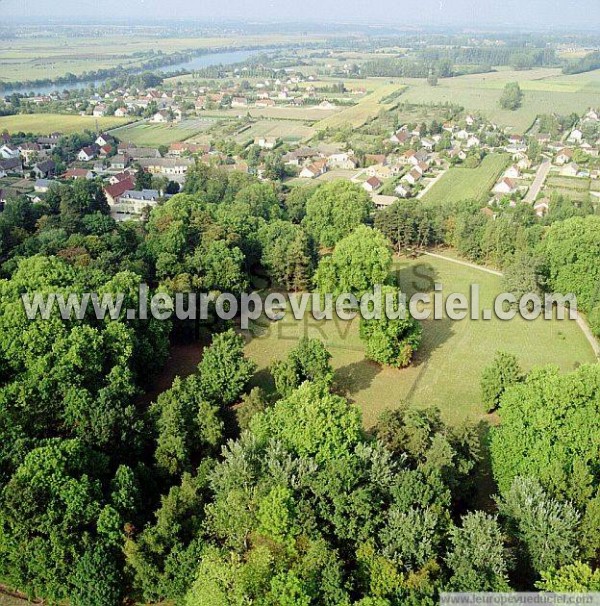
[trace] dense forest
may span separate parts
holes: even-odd
[[[67,601],[74,606],[115,606],[127,598],[147,603],[168,600],[189,606],[277,605],[388,606],[436,604],[440,591],[600,590],[600,475],[597,464],[600,368],[588,365],[564,376],[551,366],[523,374],[517,360],[500,356],[481,378],[487,410],[496,410],[501,422],[483,443],[479,425],[448,426],[436,409],[399,408],[383,415],[373,430],[365,431],[358,408],[334,390],[331,356],[321,341],[307,338],[271,368],[275,389],[268,393],[251,385],[256,367],[244,354],[244,338],[231,323],[115,319],[27,320],[21,301],[23,292],[126,292],[127,307],[136,307],[139,283],[148,283],[155,292],[241,292],[266,279],[287,291],[341,289],[358,294],[389,278],[392,253],[447,243],[471,260],[504,268],[513,288],[575,290],[587,312],[599,308],[600,216],[558,198],[542,221],[525,206],[501,208],[492,220],[470,201],[444,210],[402,202],[374,215],[371,199],[360,187],[344,181],[289,191],[251,176],[198,164],[190,172],[183,192],[156,206],[145,223],[115,223],[98,182],[78,181],[51,190],[43,203],[11,199],[0,216],[0,582],[51,603]],[[392,323],[365,322],[360,329],[369,358],[383,364],[406,366],[420,341],[419,324],[410,320]],[[200,338],[206,345],[196,372],[175,382],[149,404],[146,396],[173,343]],[[474,492],[483,467],[492,469],[497,488],[495,505],[481,509]]]

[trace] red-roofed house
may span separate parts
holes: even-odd
[[[135,180],[131,176],[112,185],[107,186],[103,189],[109,205],[113,205],[118,203],[119,199],[126,191],[133,190],[135,187]]]

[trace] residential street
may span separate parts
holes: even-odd
[[[541,163],[538,169],[533,183],[523,201],[533,204],[535,201],[544,184],[551,167],[551,161],[546,157]]]

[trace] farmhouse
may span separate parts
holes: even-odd
[[[521,177],[521,172],[517,165],[513,165],[506,170],[504,176],[510,179],[517,179]]]
[[[100,134],[96,139],[94,143],[100,147],[102,147],[108,145],[113,145],[114,143],[114,138],[111,136],[107,134]]]
[[[107,109],[106,105],[102,104],[97,104],[99,105],[95,106],[92,113],[93,117],[103,117],[106,113]]]
[[[117,221],[132,220],[140,220],[143,215],[144,209],[155,206],[160,197],[160,193],[156,190],[143,190],[141,191],[129,190],[124,192],[119,197],[117,202],[111,206],[110,211],[111,217]]]
[[[397,198],[394,196],[375,194],[371,196],[376,209],[383,209],[389,207],[397,201]]]
[[[410,196],[412,191],[410,187],[410,186],[400,183],[394,190],[395,194],[403,198],[406,198]]]
[[[368,180],[363,183],[363,187],[366,191],[371,192],[373,192],[377,190],[382,186],[382,182],[376,177],[370,177]]]
[[[399,130],[390,137],[390,142],[399,145],[403,145],[411,139],[411,135],[405,130]]]
[[[186,174],[190,166],[194,165],[194,160],[190,158],[144,158],[139,160],[139,163],[142,168],[152,174],[160,174],[173,176]]]
[[[186,143],[182,142],[175,142],[170,145],[169,150],[169,155],[175,157],[179,157],[185,154],[192,154],[201,153],[206,154],[211,151],[211,146],[208,144],[203,145],[199,144]]]
[[[128,150],[127,154],[131,160],[137,160],[145,158],[161,158],[160,152],[154,148],[140,147],[136,147]]]
[[[40,156],[45,155],[45,152],[38,143],[25,142],[19,145],[20,154],[26,164],[29,165],[32,163],[34,158]]]
[[[169,112],[166,110],[160,110],[154,114],[150,120],[150,122],[155,123],[167,123],[171,121]]]
[[[402,180],[405,181],[411,185],[414,185],[420,181],[422,177],[422,173],[418,171],[415,167],[411,171],[402,177]]]
[[[555,161],[557,165],[561,166],[571,161],[573,154],[573,150],[568,148],[562,148],[557,154]]]
[[[117,154],[110,159],[110,165],[111,169],[118,170],[124,170],[128,166],[130,159],[128,154]]]
[[[23,171],[22,161],[20,157],[16,157],[18,158],[0,159],[0,173],[5,173],[5,175],[15,174],[22,175]]]
[[[279,139],[275,137],[258,137],[254,139],[254,145],[258,145],[260,147],[264,149],[272,149],[276,147],[279,142]]]
[[[317,177],[325,173],[327,169],[327,161],[323,159],[324,160],[318,160],[306,167],[300,172],[299,177],[312,179]]]
[[[113,185],[134,176],[134,174],[130,171],[127,170],[120,173],[118,173],[109,177],[108,181],[110,185]]]
[[[504,177],[500,182],[496,184],[493,190],[495,194],[509,195],[514,193],[517,191],[517,187],[515,183],[512,179]]]
[[[581,143],[583,139],[583,132],[579,129],[574,129],[570,134],[568,140],[570,142]]]
[[[283,160],[286,165],[299,166],[303,165],[306,161],[318,156],[319,152],[311,148],[305,147],[307,148],[300,148],[296,150],[289,152],[282,157]]]
[[[82,162],[88,162],[96,158],[98,152],[98,148],[94,145],[95,146],[89,146],[82,148],[78,154],[77,159]]]
[[[534,210],[537,216],[541,218],[545,216],[549,211],[550,200],[547,198],[543,198],[539,200],[534,204]]]
[[[69,168],[61,177],[66,180],[76,180],[81,179],[92,180],[95,176],[93,172],[87,169],[79,168]]]
[[[233,97],[231,103],[231,107],[234,108],[244,108],[248,107],[248,100],[244,97]]]
[[[12,145],[8,144],[4,144],[0,149],[0,157],[4,159],[10,159],[19,158],[20,154],[20,150],[16,147]]]
[[[271,99],[267,98],[262,98],[264,99],[259,99],[255,102],[256,107],[260,107],[264,108],[269,107],[275,107],[275,101]]]
[[[53,133],[46,137],[38,137],[37,142],[42,148],[52,150],[56,147],[62,135],[59,133]]]
[[[45,179],[37,179],[34,185],[34,191],[37,193],[47,193],[52,184],[56,181]]]
[[[55,174],[55,162],[49,159],[36,163],[32,169],[32,173],[34,174],[37,179],[47,178]]]
[[[117,204],[120,197],[122,195],[127,191],[132,190],[135,186],[134,178],[130,176],[120,181],[105,187],[104,192],[106,196],[108,204],[111,205]]]
[[[327,159],[327,164],[329,168],[333,168],[351,170],[356,168],[357,163],[353,156],[347,152],[342,152],[331,154]]]
[[[570,163],[562,167],[560,172],[561,176],[574,177],[578,176],[579,170],[579,166],[575,163]]]

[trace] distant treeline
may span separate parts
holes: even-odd
[[[600,69],[600,51],[595,51],[577,60],[566,63],[563,68],[563,74],[577,74]]]
[[[360,67],[360,77],[394,77],[427,78],[430,74],[434,74],[440,77],[450,77],[454,75],[454,67],[452,62],[448,59],[425,61],[403,58],[396,58],[384,57],[366,61]]]
[[[432,61],[436,62],[447,61],[453,64],[472,65],[510,66],[516,69],[527,69],[558,65],[559,61],[553,48],[527,48],[519,46],[500,46],[498,47],[458,47],[442,49],[430,48],[422,50],[422,56],[425,62]]]

